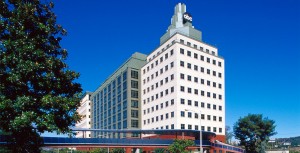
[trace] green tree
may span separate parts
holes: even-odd
[[[112,151],[112,153],[125,153],[125,150],[122,148],[114,148]]]
[[[168,150],[173,153],[188,153],[187,149],[186,151],[187,147],[192,146],[194,146],[195,145],[193,141],[191,140],[187,140],[175,139],[173,143],[168,147]]]
[[[260,114],[249,114],[249,115],[239,119],[235,124],[234,126],[234,130],[235,138],[239,140],[240,140],[240,145],[244,146],[246,150],[246,152],[253,153],[257,153],[264,152],[267,142],[269,139],[269,137],[276,134],[275,129],[276,126],[274,125],[275,121],[265,118]]]
[[[73,82],[79,77],[79,73],[69,70],[65,61],[67,57],[67,51],[60,46],[61,38],[67,34],[61,25],[56,24],[56,17],[52,10],[54,6],[53,2],[34,0],[2,0],[0,3],[0,113],[0,130],[9,133],[11,137],[9,148],[14,152],[32,152],[30,153],[40,152],[39,148],[42,142],[38,134],[46,131],[51,132],[66,133],[70,132],[70,126],[74,126],[76,122],[80,120],[80,116],[75,112],[79,104],[79,95],[82,90],[80,84]]]
[[[93,153],[107,153],[107,149],[101,148],[97,148],[95,149],[94,149],[90,152]]]
[[[156,148],[154,151],[154,153],[168,153],[168,151],[166,149],[162,148]]]

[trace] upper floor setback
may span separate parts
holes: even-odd
[[[202,53],[206,54],[210,56],[213,56],[217,58],[223,59],[223,57],[218,55],[218,50],[216,47],[198,40],[191,38],[180,32],[175,32],[177,33],[174,33],[172,37],[171,37],[164,43],[151,52],[147,57],[147,61],[148,63],[155,59],[161,54],[163,53],[177,43],[185,46],[191,49],[194,49]]]

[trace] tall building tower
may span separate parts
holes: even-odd
[[[190,13],[186,12],[186,4],[178,3],[175,8],[174,14],[171,20],[171,24],[166,32],[160,39],[160,46],[147,56],[147,63],[142,69],[142,129],[185,129],[200,130],[199,124],[201,126],[201,130],[215,132],[218,140],[225,141],[225,104],[224,59],[218,55],[218,50],[217,48],[202,41],[202,33],[193,27],[192,23],[193,19]]]
[[[139,101],[141,101],[140,88],[140,70],[142,66],[146,64],[146,55],[139,53],[135,53],[123,64],[110,76],[104,82],[97,90],[93,92],[91,96],[92,104],[92,129],[141,129],[140,118],[140,106]],[[98,138],[96,137],[105,138],[112,138],[129,137],[126,135],[117,135],[113,133],[93,132],[91,137]]]
[[[82,120],[79,122],[75,124],[76,128],[81,128],[90,129],[91,127],[91,99],[92,92],[86,92],[82,97],[80,102],[80,106],[77,111],[82,117]],[[76,137],[83,138],[90,138],[91,136],[91,132],[89,131],[85,132],[77,132]]]

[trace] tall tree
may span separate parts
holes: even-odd
[[[80,84],[73,81],[79,77],[79,73],[69,70],[65,61],[67,57],[67,51],[60,46],[60,42],[66,33],[62,26],[56,23],[56,17],[52,10],[54,6],[53,2],[34,0],[2,0],[0,3],[0,130],[11,134],[11,149],[15,152],[40,152],[39,147],[41,140],[38,133],[47,131],[50,132],[66,133],[70,131],[69,127],[74,125],[81,117],[75,112],[79,104],[78,96],[82,90]]]
[[[269,137],[276,134],[275,129],[275,121],[271,120],[267,118],[263,118],[262,114],[249,114],[249,115],[239,119],[235,124],[234,126],[234,130],[235,138],[239,140],[240,140],[240,145],[244,146],[247,152],[253,153],[257,153],[264,152],[265,147],[266,143],[269,139]]]
[[[191,140],[185,140],[175,139],[173,143],[169,146],[168,150],[173,153],[188,153],[187,149],[186,151],[187,147],[192,146],[194,146],[195,145],[193,141]]]

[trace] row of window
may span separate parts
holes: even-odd
[[[170,79],[170,81],[174,80],[174,74],[169,75],[171,76],[164,78],[166,79],[159,80],[161,81],[154,83],[156,84],[151,85],[151,89],[150,87],[147,87],[147,91],[146,89],[143,89],[143,94],[145,94],[153,90],[155,89],[153,88],[157,89],[156,88],[160,87],[169,82]],[[165,94],[168,94],[168,90],[167,89]]]
[[[147,69],[147,72],[149,72],[151,67],[151,69],[152,69],[159,64],[163,62],[163,61],[168,59],[169,55],[169,53],[167,53],[163,56],[161,56],[159,60],[155,60],[157,61],[151,63],[149,67],[148,65],[146,69],[144,69],[143,70],[143,74],[145,74]],[[170,52],[170,56],[172,56],[174,54],[174,50],[171,50]],[[173,65],[170,66],[172,67],[175,65],[171,66]],[[173,61],[172,64],[174,64]]]
[[[145,83],[150,81],[150,79],[152,80],[155,78],[153,77],[158,77],[159,75],[160,73],[160,75],[164,73],[162,72],[164,72],[168,71],[169,67],[170,64],[170,68],[173,68],[174,66],[174,62],[172,62],[168,65],[165,65],[163,69],[162,67],[159,71],[154,72],[156,73],[151,74],[151,76],[148,76],[147,79],[143,79],[143,84],[145,84]]]
[[[180,86],[180,91],[182,92],[186,92],[191,94],[194,93],[195,95],[199,95],[199,91],[198,89],[194,89],[194,91],[192,88],[183,86]],[[210,92],[206,92],[206,97],[210,98],[211,97],[215,99],[217,98],[217,94],[215,93],[210,94],[212,93]],[[201,90],[200,93],[201,96],[205,96],[205,91]],[[222,100],[222,96],[220,93],[218,96],[219,101],[220,100]]]
[[[170,102],[168,101],[160,103],[160,105],[156,105],[155,108],[153,105],[151,108],[151,112],[157,111],[157,110],[165,108],[163,107],[167,108],[170,104],[170,106],[174,105],[174,99],[171,99]],[[150,108],[146,108],[148,109],[144,109],[143,112],[144,116],[147,112],[149,115],[150,111]]]
[[[222,62],[219,61],[217,62],[215,59],[210,60],[212,59],[208,57],[207,56],[205,61],[205,58],[203,55],[198,56],[198,55],[197,53],[193,53],[193,58],[199,60],[204,61],[208,62],[206,63],[212,63],[210,64],[216,65],[218,63],[219,68],[220,67],[222,67]],[[180,49],[180,54],[185,55],[185,54],[189,57],[192,57],[192,52],[190,51],[186,51],[186,54],[185,51],[185,50],[181,48]]]
[[[150,103],[148,102],[153,101],[164,96],[167,96],[170,92],[170,94],[174,92],[174,87],[169,88],[171,89],[166,89],[165,91],[161,91],[161,92],[154,95],[152,95],[152,96],[147,98],[147,103]],[[144,98],[143,103],[146,104],[146,99],[145,100]]]
[[[206,126],[201,126],[201,130],[204,131],[215,132],[215,133],[217,132],[222,133],[223,131],[223,129],[221,128],[213,127],[209,126],[205,127]],[[172,125],[160,126],[162,127],[156,127],[156,129],[175,129],[175,128],[174,124],[170,124]],[[192,130],[193,128],[191,124],[181,124],[180,130],[181,129],[187,129]],[[198,125],[194,125],[194,130],[199,130],[199,126]],[[217,130],[218,128],[218,132]]]
[[[192,112],[181,111],[180,114],[181,112],[181,117],[186,117],[186,113],[188,118],[193,118],[192,116]],[[215,116],[207,115],[207,118],[206,119],[209,121],[213,120],[211,121],[217,121],[217,116]],[[194,118],[197,119],[199,118],[199,114],[198,113],[194,113]],[[201,120],[205,120],[205,115],[206,114],[201,114]],[[221,116],[219,116],[218,119],[219,122],[222,122],[223,121]]]
[[[201,66],[194,65],[193,68],[196,72],[197,71],[200,69],[200,72],[205,73],[205,71],[204,67],[199,67]],[[187,62],[186,66],[187,66],[188,69],[192,69],[192,64]],[[185,63],[184,61],[180,61],[180,65],[181,67],[185,67]],[[211,74],[211,70],[210,69],[206,69],[206,74],[210,75]],[[217,72],[216,71],[212,71],[212,75],[215,76],[217,76]],[[222,78],[222,73],[218,72],[218,77],[221,78]]]
[[[163,121],[165,119],[166,120],[170,118],[174,118],[174,111],[169,113],[168,113],[160,115],[161,116],[152,117],[150,121],[150,119],[144,120],[144,125],[160,121]]]
[[[199,107],[199,103],[198,101],[194,101],[194,105],[193,106],[193,101],[188,99],[187,100],[182,98],[180,100],[180,104],[184,105],[186,104],[190,106],[192,106]],[[213,110],[217,110],[217,105],[213,104],[212,106],[210,103],[207,103],[207,107],[206,107],[207,109],[211,109],[212,108]],[[201,108],[205,108],[205,104],[206,103],[202,102],[200,103],[201,107]],[[218,107],[219,112],[220,111],[222,111],[222,107],[220,104]]]
[[[200,81],[201,84],[205,85],[205,81],[204,79],[200,79],[197,77],[193,77],[190,75],[186,75],[182,73],[180,73],[180,79],[184,80],[186,79],[188,81],[195,81],[193,82],[198,83]],[[206,80],[206,84],[207,86],[211,86],[211,82],[210,80]],[[216,82],[212,82],[212,86],[216,88],[217,87],[217,83]],[[219,83],[218,86],[219,89],[222,89],[222,84]]]

